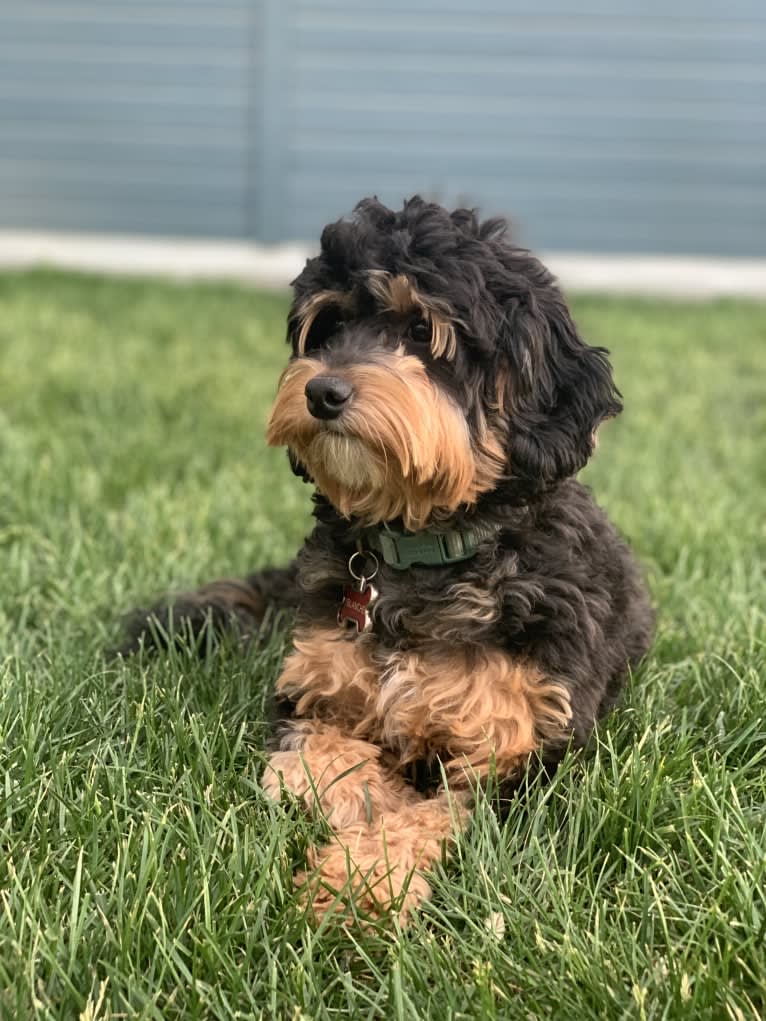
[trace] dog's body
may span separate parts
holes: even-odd
[[[235,582],[216,582],[174,606],[175,624],[235,621],[244,632],[255,630],[269,605],[297,610],[294,645],[277,684],[275,729],[263,788],[276,799],[284,786],[327,817],[337,839],[309,854],[313,872],[300,878],[316,913],[325,911],[345,889],[366,912],[377,913],[394,905],[404,917],[429,891],[422,873],[466,820],[474,785],[496,775],[502,795],[538,764],[555,764],[568,746],[584,744],[598,719],[614,704],[628,670],[642,658],[650,643],[653,616],[633,557],[585,488],[571,478],[588,461],[598,424],[621,409],[604,351],[583,345],[553,279],[531,253],[508,244],[501,221],[480,224],[470,211],[449,212],[415,198],[396,214],[371,199],[360,204],[353,219],[326,228],[320,253],[298,278],[288,327],[293,356],[282,378],[269,429],[269,442],[287,445],[295,471],[316,484],[315,528],[292,565]],[[136,636],[150,616],[138,615]]]

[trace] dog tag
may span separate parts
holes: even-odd
[[[355,585],[344,586],[342,603],[337,618],[339,625],[355,629],[357,634],[369,631],[372,626],[372,620],[369,608],[377,597],[378,593],[374,586],[362,576]]]

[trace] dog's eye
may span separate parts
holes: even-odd
[[[421,319],[416,321],[410,326],[409,335],[414,342],[424,344],[430,344],[432,339],[432,331],[431,324],[425,320]]]
[[[305,336],[304,349],[306,353],[318,350],[322,347],[336,334],[341,331],[345,323],[340,309],[335,306],[328,306],[318,311],[311,323]]]

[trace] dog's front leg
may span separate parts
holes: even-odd
[[[297,875],[296,884],[302,889],[307,908],[316,920],[336,910],[345,912],[346,902],[352,902],[365,921],[396,913],[402,925],[407,922],[413,910],[429,897],[431,892],[427,873],[442,856],[448,853],[458,833],[466,827],[469,816],[467,799],[443,792],[432,798],[422,798],[401,808],[383,813],[371,823],[358,823],[338,831],[329,844],[308,851],[311,870]]]
[[[276,687],[277,698],[291,705],[292,715],[277,725],[271,744],[273,750],[261,782],[266,794],[277,800],[283,786],[302,799],[311,810],[320,812],[336,830],[375,819],[382,814],[416,802],[418,794],[393,767],[392,757],[367,738],[372,737],[367,721],[375,695],[379,672],[369,656],[368,645],[361,639],[350,638],[341,628],[314,628],[298,633]]]
[[[564,678],[554,678],[533,662],[517,658],[502,648],[459,648],[451,651],[430,647],[424,650],[402,652],[390,657],[378,706],[383,716],[383,738],[389,744],[397,743],[420,752],[421,758],[438,758],[443,764],[451,790],[461,790],[483,782],[494,772],[501,781],[523,774],[533,754],[565,746],[572,733],[571,694]]]
[[[402,777],[386,764],[380,748],[369,742],[353,738],[340,727],[318,719],[296,720],[284,728],[278,749],[271,754],[262,779],[262,787],[269,797],[278,801],[283,787],[303,800],[311,811],[320,813],[337,832],[353,825],[371,822],[385,813],[395,811],[418,800],[419,795]]]

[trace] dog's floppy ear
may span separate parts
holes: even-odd
[[[589,346],[581,340],[562,295],[552,285],[543,292],[515,305],[506,316],[500,347],[509,361],[509,383],[511,391],[510,462],[512,474],[532,481],[549,482],[572,476],[584,466],[593,452],[596,430],[603,419],[617,415],[622,409],[619,392],[614,385],[607,349]]]

